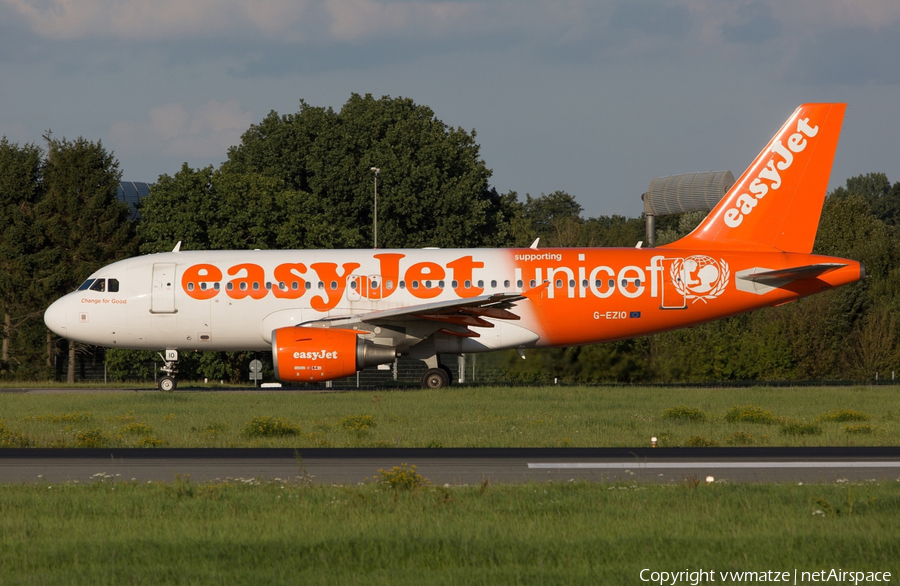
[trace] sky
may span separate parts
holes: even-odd
[[[521,197],[562,190],[574,195],[587,215],[641,215],[641,196],[655,176],[729,169],[738,177],[797,106],[804,102],[847,101],[848,107],[830,181],[832,189],[859,173],[884,172],[891,181],[900,181],[900,0],[515,0],[0,0],[0,133],[13,142],[42,144],[47,129],[56,137],[98,139],[118,157],[124,180],[154,182],[162,174],[174,175],[184,162],[195,168],[221,164],[242,133],[273,110],[282,114],[298,112],[300,102],[339,109],[353,93],[407,97],[431,108],[446,125],[476,131],[482,157],[493,173],[490,184],[502,193],[515,190]]]

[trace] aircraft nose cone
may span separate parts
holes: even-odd
[[[64,299],[59,299],[48,307],[44,314],[44,320],[47,327],[56,334],[62,337],[67,337],[66,311]]]

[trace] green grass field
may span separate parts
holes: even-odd
[[[65,447],[264,447],[481,447],[650,446],[650,437],[658,437],[660,446],[754,445],[791,446],[900,445],[900,386],[701,388],[631,387],[565,387],[454,387],[439,391],[412,390],[311,394],[260,391],[233,393],[194,392],[169,394],[156,392],[43,394],[0,393],[0,446]]]
[[[642,584],[640,571],[831,571],[892,572],[892,584],[900,577],[900,481],[798,485],[703,483],[690,478],[674,485],[581,483],[440,487],[407,472],[356,486],[326,486],[276,479],[197,484],[184,477],[168,483],[113,482],[102,478],[88,483],[0,485],[0,584]],[[457,387],[441,391],[386,391],[331,394],[247,393],[99,393],[41,394],[0,393],[0,445],[8,446],[445,446],[647,446],[652,435],[663,445],[900,445],[900,408],[895,387],[701,388],[580,387],[507,388]]]
[[[640,570],[791,571],[843,570],[892,572],[892,584],[900,573],[900,533],[895,529],[900,513],[900,482],[795,486],[706,484],[653,485],[578,483],[443,488],[428,485],[398,491],[381,482],[349,487],[314,486],[277,481],[262,483],[193,484],[182,480],[164,484],[110,483],[0,486],[0,583],[7,584],[511,584],[640,584]]]

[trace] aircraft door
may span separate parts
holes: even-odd
[[[370,275],[366,276],[354,274],[348,277],[347,284],[346,293],[348,301],[353,302],[358,302],[364,300],[372,300],[381,298],[381,279],[379,275]]]
[[[358,275],[354,274],[347,277],[347,287],[345,289],[348,301],[353,302],[360,301],[362,294],[361,289],[364,285],[364,279]]]
[[[683,267],[683,259],[666,258],[662,260],[662,282],[661,309],[686,309],[686,287],[684,282]]]
[[[154,263],[153,268],[151,303],[151,313],[158,314],[176,313],[175,302],[175,283],[176,263]]]
[[[369,275],[367,281],[368,281],[367,286],[368,289],[367,294],[368,299],[381,299],[382,285],[380,275]]]

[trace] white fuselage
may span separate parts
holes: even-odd
[[[509,251],[500,249],[446,250],[183,251],[142,256],[113,263],[94,273],[87,281],[117,282],[117,292],[107,285],[100,291],[86,287],[58,299],[44,314],[48,327],[63,337],[101,346],[136,349],[169,349],[226,351],[270,349],[272,330],[319,320],[434,302],[457,300],[481,294],[520,290],[521,271],[508,262]],[[524,307],[517,321],[485,319],[494,327],[484,328],[478,338],[436,335],[439,352],[475,352],[507,347],[532,346],[538,341],[537,325]],[[378,339],[378,327],[370,335]]]

